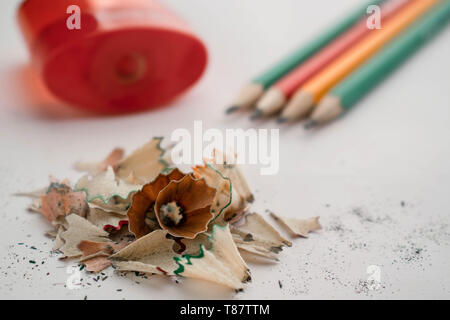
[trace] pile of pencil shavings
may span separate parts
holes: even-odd
[[[55,227],[48,234],[54,237],[54,250],[58,250],[67,258],[77,258],[90,272],[99,272],[111,266],[119,271],[128,271],[169,276],[181,276],[212,281],[236,290],[243,290],[243,284],[251,279],[249,268],[241,256],[241,252],[277,261],[277,255],[283,246],[291,246],[291,242],[285,238],[258,213],[248,213],[253,196],[239,168],[234,164],[235,155],[230,156],[215,152],[213,159],[205,160],[204,165],[193,167],[191,173],[185,173],[172,166],[166,156],[167,152],[160,147],[161,139],[156,137],[124,159],[123,149],[115,149],[104,161],[97,163],[77,163],[76,168],[87,173],[72,188],[69,182],[52,179],[49,187],[42,190],[25,194],[35,198],[29,209],[40,212]],[[307,237],[309,232],[321,228],[317,217],[302,219],[283,218],[271,213],[272,217],[284,228],[294,236]]]

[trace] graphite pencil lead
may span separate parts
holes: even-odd
[[[225,110],[226,115],[227,114],[229,114],[233,113],[239,109],[239,107],[234,105],[230,107]]]
[[[285,123],[289,120],[287,118],[283,117],[278,117],[276,121],[281,124],[281,123]]]
[[[317,126],[317,122],[311,119],[309,120],[304,124],[304,128],[307,130],[311,129]]]
[[[262,117],[263,116],[263,112],[259,110],[255,110],[253,114],[250,116],[250,120],[256,120]]]

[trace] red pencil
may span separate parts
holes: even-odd
[[[253,118],[274,114],[280,110],[287,101],[287,100],[298,88],[330,63],[353,46],[357,42],[367,35],[371,29],[368,28],[366,18],[364,18],[358,23],[324,48],[318,53],[293,70],[280,80],[274,84],[260,100],[257,104],[255,113]],[[408,3],[412,1],[421,1],[419,0],[390,0],[381,7],[381,28],[383,22],[392,17],[395,13],[399,11]]]

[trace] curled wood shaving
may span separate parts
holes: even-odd
[[[185,255],[198,255],[200,252],[200,245],[202,245],[208,249],[210,248],[210,243],[208,239],[209,235],[209,234],[205,232],[206,233],[201,233],[197,235],[194,239],[180,239],[179,241],[183,244],[183,248],[178,248],[180,249],[176,252]]]
[[[159,274],[172,275],[176,265],[173,258],[176,254],[173,250],[174,242],[173,240],[166,238],[167,231],[161,230],[156,230],[138,239],[109,258],[116,269],[120,271],[135,271],[147,273],[154,273]]]
[[[42,211],[42,203],[41,198],[35,198],[37,199],[33,199],[32,203],[28,206],[28,210],[32,212],[41,213]]]
[[[31,211],[41,213],[47,220],[51,221],[55,220],[58,216],[63,216],[71,213],[75,213],[81,216],[85,216],[88,210],[84,193],[74,192],[70,186],[70,184],[66,179],[60,182],[54,178],[50,177],[50,185],[46,188],[44,188],[30,192],[22,192],[14,194],[16,195],[29,197],[33,199],[28,208]]]
[[[215,185],[216,188],[221,190],[225,196],[224,198],[230,197],[232,201],[223,212],[221,219],[223,221],[232,223],[237,221],[242,217],[249,207],[249,204],[255,200],[249,188],[248,184],[236,162],[236,155],[233,153],[223,153],[217,150],[214,150],[213,158],[205,161],[205,166],[197,166],[193,168],[195,174],[199,177],[204,177],[210,185]],[[222,178],[222,179],[217,179],[217,172]],[[227,182],[223,182],[223,177],[227,179]]]
[[[230,178],[233,185],[240,197],[244,200],[251,203],[254,201],[254,197],[243,174],[241,170],[237,164],[237,155],[234,153],[225,153],[221,151],[216,149],[213,156],[212,162],[217,170],[218,170],[226,177]]]
[[[90,258],[83,261],[82,262],[85,266],[87,271],[92,272],[96,272],[94,273],[100,272],[107,268],[111,266],[111,263],[107,255],[99,255]]]
[[[141,185],[130,184],[124,181],[116,181],[115,175],[113,169],[109,166],[106,171],[96,174],[92,178],[88,175],[83,176],[77,183],[75,189],[77,191],[84,191],[89,202],[95,199],[100,199],[105,205],[114,197],[119,197],[123,199],[127,199],[131,193],[140,189]]]
[[[74,192],[67,184],[55,183],[51,183],[45,195],[41,196],[41,206],[40,211],[50,222],[61,216],[65,216],[73,213],[83,217],[85,217],[89,209],[86,200],[85,194],[82,192]]]
[[[198,234],[207,230],[209,222],[214,216],[211,212],[211,208],[216,194],[216,189],[209,187],[204,179],[195,179],[190,175],[186,175],[180,180],[173,180],[163,189],[159,193],[156,200],[154,208],[158,222],[162,229],[167,230],[172,236],[193,239]],[[164,216],[164,205],[172,204],[178,206],[182,209],[182,218],[180,222],[176,223]]]
[[[81,257],[80,262],[84,263],[87,271],[94,272],[99,272],[112,265],[108,257],[126,246],[128,243],[127,241],[123,241],[119,243],[109,242],[99,242],[82,240],[78,245],[78,249],[83,253]]]
[[[96,226],[106,231],[110,229],[119,230],[124,224],[128,224],[128,217],[123,215],[123,214],[110,211],[106,211],[99,207],[94,206],[89,208],[89,212],[86,219]]]
[[[236,215],[241,206],[239,198],[236,193],[236,191],[233,191],[230,179],[223,176],[220,172],[210,165],[206,164],[202,166],[197,166],[193,168],[195,177],[199,179],[204,179],[209,186],[216,189],[215,197],[211,208],[211,212],[214,216],[214,223],[221,223],[230,221],[232,217]]]
[[[231,270],[233,274],[235,274],[240,281],[245,282],[250,280],[250,272],[249,268],[244,261],[238,251],[234,242],[228,224],[224,227],[220,227],[219,225],[214,225],[212,234],[209,238],[211,245],[211,250],[217,258]]]
[[[263,247],[256,244],[238,243],[236,245],[239,250],[248,253],[265,258],[269,260],[275,261],[279,261],[278,257],[277,257],[276,253],[273,252]]]
[[[278,251],[275,252],[255,241],[249,240],[251,241],[245,241],[241,236],[237,234],[233,234],[233,239],[236,245],[239,250],[271,260],[276,261],[278,261],[277,255]]]
[[[137,191],[132,197],[132,201],[127,213],[129,220],[129,229],[138,239],[152,231],[160,228],[154,209],[155,202],[159,193],[173,180],[180,180],[186,175],[177,169],[173,169],[172,171],[166,174],[160,174],[151,182],[143,186],[141,190]]]
[[[125,206],[122,204],[110,204],[104,205],[103,203],[99,204],[94,200],[94,201],[89,203],[89,208],[92,209],[99,209],[107,213],[110,213],[120,215],[124,217],[128,216],[127,215],[127,210],[123,210],[121,209]]]
[[[243,289],[243,284],[251,279],[249,269],[240,255],[238,250],[234,242],[228,226],[222,227],[215,225],[212,234],[209,238],[212,249],[208,250],[201,244],[199,248],[201,252],[196,256],[187,255],[182,258],[175,258],[179,266],[175,273],[181,276],[205,280],[217,283],[231,288],[237,290]]]
[[[60,250],[63,245],[64,245],[65,241],[61,238],[61,234],[66,230],[62,225],[60,225],[56,227],[56,233],[54,243],[52,249],[53,250]]]
[[[54,239],[56,238],[57,232],[57,228],[55,228],[53,229],[49,230],[44,234]]]
[[[66,257],[76,257],[82,255],[82,251],[78,249],[78,245],[81,241],[86,240],[94,241],[99,242],[106,242],[110,241],[108,238],[108,233],[97,227],[87,220],[75,214],[71,214],[66,217],[66,220],[68,224],[67,230],[60,233],[60,238],[64,241],[64,245],[59,248],[60,251],[63,252]]]
[[[274,228],[260,215],[256,213],[252,213],[245,216],[245,223],[238,227],[233,226],[232,232],[237,234],[241,236],[243,240],[253,241],[260,246],[264,247],[269,250],[273,252],[277,252],[281,250],[283,245],[291,246],[293,244],[291,242],[280,235],[278,231]]]
[[[155,179],[158,174],[168,165],[162,158],[164,151],[160,146],[162,138],[153,138],[152,140],[143,146],[136,150],[130,155],[120,162],[117,167],[117,176],[124,180],[126,179],[135,184],[144,184]]]
[[[124,150],[120,148],[115,148],[103,161],[99,162],[77,162],[75,165],[75,169],[82,172],[86,172],[90,174],[96,174],[106,170],[109,165],[114,169],[118,166],[117,165],[122,159],[124,155]]]
[[[130,193],[130,195],[125,199],[122,198],[117,196],[113,196],[109,201],[105,203],[103,199],[97,198],[93,199],[89,202],[89,206],[95,206],[100,208],[105,211],[110,212],[114,212],[120,214],[126,215],[127,214],[127,210],[130,206],[132,197],[134,193]]]
[[[284,228],[290,233],[295,236],[308,237],[308,232],[315,231],[321,229],[321,225],[320,225],[318,216],[304,219],[283,217],[279,216],[272,212],[269,214]]]

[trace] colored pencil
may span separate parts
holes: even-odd
[[[363,6],[357,9],[343,20],[338,23],[319,36],[315,38],[305,46],[299,48],[264,72],[252,80],[250,83],[243,87],[235,99],[231,107],[227,109],[227,113],[242,109],[247,109],[254,106],[254,104],[264,92],[263,91],[291,70],[314,54],[357,22],[365,15],[368,6],[372,4],[378,5],[386,0],[371,0]]]
[[[362,67],[347,78],[333,89],[320,103],[315,109],[305,127],[312,127],[316,125],[320,125],[332,120],[344,112],[350,109],[362,98],[412,55],[429,41],[450,22],[450,1],[446,0],[435,8],[423,18],[386,48]]]
[[[373,31],[358,43],[354,47],[316,75],[305,84],[297,90],[281,114],[281,118],[282,122],[295,120],[306,115],[313,107],[328,91],[372,56],[397,35],[405,29],[434,5],[439,2],[436,0],[415,0],[398,13],[388,21],[382,25],[382,29]]]
[[[371,31],[367,26],[367,19],[365,16],[361,21],[349,29],[314,55],[288,73],[288,74],[275,83],[262,97],[257,103],[255,111],[257,115],[269,116],[278,112],[286,102],[289,97],[302,85],[321,70],[328,65],[345,52]],[[383,23],[385,22],[411,0],[391,0],[384,3],[381,10],[381,15]]]

